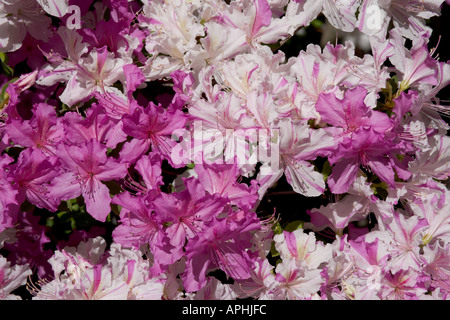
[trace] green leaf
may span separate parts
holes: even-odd
[[[195,167],[195,163],[190,163],[185,166],[189,169],[193,169]]]
[[[274,234],[279,234],[283,233],[283,229],[280,223],[279,222],[278,220],[274,225],[273,224],[272,230]]]
[[[120,216],[120,211],[121,213],[122,206],[114,204],[111,204],[111,206],[112,212],[118,216]]]
[[[313,27],[317,29],[321,28],[323,25],[323,21],[319,20],[320,19],[316,19],[314,20],[309,24]]]
[[[323,165],[322,171],[322,175],[323,175],[325,181],[327,180],[332,171],[332,168],[328,160],[327,159]]]
[[[7,63],[8,63],[8,58],[6,54],[2,52],[0,52],[0,63],[4,74],[10,77],[14,75],[14,69],[10,67]]]
[[[278,257],[280,255],[278,251],[277,251],[275,247],[275,243],[276,242],[272,241],[271,246],[270,253],[272,257]]]
[[[300,220],[298,220],[290,222],[285,226],[284,231],[292,232],[298,229],[302,229],[304,224],[304,221]]]

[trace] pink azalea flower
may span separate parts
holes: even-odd
[[[127,172],[127,168],[112,158],[108,158],[106,154],[106,147],[93,139],[91,139],[78,145],[72,145],[58,144],[58,156],[66,172],[55,178],[53,182],[53,189],[52,194],[64,200],[72,199],[82,195],[85,201],[87,212],[91,214],[94,218],[100,221],[105,221],[111,210],[110,206],[111,198],[108,187],[100,181],[106,181],[123,178]]]
[[[423,271],[431,276],[431,289],[435,289],[439,288],[443,291],[449,293],[450,291],[450,252],[448,242],[437,241],[432,245],[426,246],[423,248],[424,252],[421,257],[421,261],[423,265]]]
[[[384,133],[377,133],[372,127],[359,129],[357,134],[353,134],[351,138],[343,140],[339,147],[339,152],[329,159],[331,164],[334,165],[332,172],[327,181],[331,191],[334,193],[341,194],[347,192],[350,186],[356,178],[360,166],[370,170],[391,187],[395,186],[395,174],[406,173],[401,176],[405,179],[409,178],[410,174],[404,168],[395,155],[396,152],[401,152],[394,143],[384,138]]]
[[[187,292],[197,291],[206,285],[206,276],[209,270],[220,269],[233,279],[247,279],[251,277],[250,268],[251,263],[246,249],[251,248],[251,232],[260,228],[260,222],[256,217],[247,215],[239,224],[231,223],[227,218],[217,219],[213,219],[203,231],[193,238],[188,241],[185,247],[187,260],[186,269],[182,276],[184,287]]]
[[[53,196],[51,183],[53,179],[59,175],[56,157],[46,157],[42,152],[28,148],[22,151],[17,162],[10,167],[13,173],[13,178],[17,186],[19,193],[19,203],[22,203],[26,199],[31,203],[41,208],[45,208],[51,211],[55,212],[59,204],[59,199]]]
[[[85,28],[80,30],[80,32],[83,36],[83,39],[93,47],[97,48],[101,48],[105,46],[109,49],[107,50],[114,53],[119,53],[120,51],[127,50],[129,44],[127,40],[124,36],[127,32],[125,24],[116,22],[111,19],[108,21],[98,21],[94,29],[89,29]]]
[[[198,179],[207,192],[212,195],[217,194],[224,198],[228,198],[231,204],[237,205],[242,208],[252,209],[258,198],[254,184],[250,187],[238,181],[240,175],[238,166],[235,164],[210,164],[205,163],[202,165],[195,165],[195,171],[198,175]]]
[[[206,192],[199,180],[191,178],[184,180],[186,189],[178,193],[174,193],[168,194],[162,193],[152,203],[155,213],[162,222],[169,225],[165,230],[170,241],[173,246],[181,251],[181,249],[189,239],[193,238],[197,235],[202,233],[210,221],[218,216],[224,209],[226,201],[218,195],[211,195]]]
[[[55,155],[56,151],[56,144],[64,138],[64,130],[60,120],[57,117],[54,107],[43,103],[33,105],[33,117],[29,120],[11,119],[9,123],[6,126],[6,131],[13,142],[18,145],[39,150],[43,152],[47,156]]]
[[[183,255],[181,247],[175,247],[170,244],[170,240],[165,231],[161,217],[153,212],[153,208],[149,204],[149,200],[153,200],[152,196],[146,197],[135,197],[126,192],[114,196],[113,203],[122,206],[120,214],[120,224],[114,230],[112,235],[115,242],[127,247],[139,248],[142,246],[148,246],[154,257],[155,264],[162,268],[173,263]]]
[[[161,175],[162,171],[161,168],[162,160],[158,153],[152,151],[149,155],[145,155],[140,158],[136,163],[134,169],[141,175],[144,185],[145,186],[139,185],[137,189],[139,191],[144,188],[145,193],[153,192],[158,193],[160,192],[159,186],[163,185],[163,179]]]
[[[15,212],[17,214],[19,202],[17,198],[18,190],[13,186],[11,177],[10,176],[10,170],[8,166],[14,159],[6,155],[2,155],[0,158],[0,212],[3,212],[0,216],[0,233],[7,228],[13,227],[16,220]]]
[[[360,86],[355,87],[355,88],[347,90],[343,99],[338,99],[334,93],[322,93],[320,94],[315,107],[320,114],[321,120],[335,127],[342,128],[343,130],[343,135],[350,136],[361,128],[365,129],[371,127],[376,133],[384,133],[389,130],[392,126],[387,115],[381,112],[372,110],[364,104],[364,100],[367,95],[367,90]]]
[[[132,114],[123,116],[123,131],[128,135],[134,138],[131,142],[127,142],[122,150],[121,155],[122,161],[126,161],[133,162],[152,147],[152,151],[156,151],[160,153],[162,157],[172,163],[171,156],[171,152],[176,142],[171,139],[173,133],[178,129],[184,129],[185,125],[187,119],[182,111],[173,108],[167,109],[163,109],[161,105],[156,105],[151,102],[146,108],[136,108]]]
[[[383,274],[383,279],[381,289],[379,295],[381,299],[386,300],[416,300],[423,296],[427,291],[424,287],[423,281],[421,282],[419,277],[419,273],[413,269],[402,269],[394,273],[385,271]]]
[[[8,53],[8,57],[9,61],[8,63],[11,67],[15,67],[18,64],[24,61],[32,70],[38,70],[42,68],[46,63],[46,59],[41,50],[47,46],[47,43],[36,39],[31,36],[32,35],[27,34],[24,39],[21,46],[18,50]],[[54,39],[53,35],[50,39]]]
[[[4,248],[9,251],[8,256],[8,260],[14,265],[28,265],[34,273],[40,278],[47,279],[51,277],[51,267],[48,261],[52,254],[52,250],[46,248],[51,241],[49,237],[46,234],[46,227],[38,223],[41,218],[37,215],[33,215],[33,211],[26,212],[20,211],[18,215],[16,227],[17,231],[15,235],[15,241],[9,241],[4,243]]]
[[[85,118],[74,112],[68,112],[63,116],[64,129],[66,133],[66,138],[70,143],[75,144],[81,143],[93,139],[105,145],[109,148],[114,149],[117,145],[117,144],[126,140],[126,136],[122,129],[122,122],[110,118],[99,105],[94,104],[87,110]]]

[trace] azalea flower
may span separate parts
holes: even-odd
[[[410,269],[418,270],[420,265],[419,260],[420,243],[421,239],[420,236],[422,230],[426,228],[427,224],[427,220],[420,219],[415,216],[407,218],[400,214],[396,213],[392,222],[387,226],[389,231],[390,232],[385,233],[385,237],[380,237],[382,241],[385,245],[388,252],[391,256],[390,263],[390,271],[395,272],[402,269],[406,266]]]
[[[0,282],[0,300],[22,300],[20,296],[10,293],[19,287],[26,284],[28,276],[30,276],[32,273],[31,269],[26,265],[19,265],[11,266],[11,264],[5,257],[0,257],[0,275],[1,273]]]
[[[285,118],[279,125],[280,131],[280,144],[279,148],[281,169],[277,171],[264,182],[269,188],[284,173],[289,183],[296,192],[310,197],[319,195],[325,190],[325,183],[322,174],[314,170],[314,166],[307,160],[313,160],[319,156],[324,156],[330,154],[334,148],[334,141],[331,134],[325,129],[310,129],[305,123],[294,123]]]
[[[311,269],[317,269],[322,263],[326,263],[331,257],[331,246],[325,246],[318,242],[312,233],[306,234],[302,229],[298,229],[293,232],[288,232],[284,231],[282,234],[278,234],[274,236],[275,247],[283,260],[288,260],[292,259],[302,268]]]
[[[20,155],[17,163],[11,168],[14,170],[14,174],[13,178],[17,186],[19,194],[18,200],[20,204],[26,199],[38,207],[47,209],[54,212],[56,211],[60,200],[52,194],[53,187],[50,182],[59,175],[57,168],[57,157],[52,157],[48,158],[43,153],[38,150],[33,150],[30,148],[26,148]]]
[[[336,158],[330,158],[330,163],[334,165],[332,173],[328,178],[327,182],[332,192],[340,194],[347,192],[349,187],[356,177],[359,167],[362,166],[377,175],[383,181],[387,183],[391,187],[395,185],[395,172],[402,173],[402,167],[395,155],[397,146],[389,140],[384,139],[384,134],[377,133],[372,127],[360,129],[357,134],[340,144],[341,154],[338,161]],[[405,179],[409,177],[406,171]]]
[[[164,282],[162,278],[150,278],[148,271],[149,266],[147,261],[142,258],[141,254],[136,251],[121,248],[119,244],[113,244],[109,251],[105,253],[106,243],[100,236],[86,242],[80,243],[77,248],[68,248],[56,252],[51,259],[52,266],[55,272],[55,279],[46,283],[39,289],[35,289],[33,300],[112,300],[161,299]]]
[[[78,145],[70,145],[58,144],[58,156],[63,165],[65,172],[54,179],[52,194],[62,199],[67,200],[76,198],[82,194],[86,203],[87,211],[96,219],[100,221],[105,221],[111,210],[110,208],[111,198],[108,188],[100,181],[106,181],[123,178],[126,174],[127,168],[112,158],[107,157],[106,151],[106,147],[93,139],[91,139]]]
[[[109,148],[114,149],[117,145],[117,144],[126,140],[126,136],[122,129],[123,126],[122,122],[110,118],[106,113],[103,108],[98,105],[93,105],[87,112],[86,117],[83,117],[79,114],[75,112],[67,112],[62,119],[67,140],[74,144],[81,143],[93,139],[105,145]]]
[[[0,2],[0,30],[3,30],[0,34],[0,51],[3,52],[15,51],[20,48],[25,37],[28,31],[34,38],[39,40],[48,41],[50,34],[50,25],[51,21],[49,17],[44,14],[42,8],[36,0],[29,0],[9,1],[5,0]]]
[[[449,283],[450,272],[448,263],[450,258],[448,246],[448,243],[440,241],[436,241],[433,245],[425,246],[423,250],[424,250],[424,254],[421,258],[421,262],[423,263],[423,271],[431,276],[431,284],[432,288],[440,289],[442,293],[443,292],[447,292],[450,290]]]
[[[343,300],[448,299],[450,214],[448,184],[450,151],[446,118],[449,113],[442,91],[450,82],[450,63],[437,59],[438,47],[431,36],[444,0],[242,0],[232,1],[210,0],[103,0],[0,0],[0,249],[0,299],[30,298],[22,293],[27,289],[35,300],[162,300],[252,299],[261,300]],[[321,33],[321,46],[313,40]],[[285,210],[292,198],[295,207]]]
[[[146,108],[136,108],[132,114],[124,116],[122,120],[124,133],[135,138],[130,142],[126,142],[121,152],[122,161],[126,160],[132,163],[137,160],[140,156],[146,153],[151,146],[154,151],[159,152],[161,156],[173,164],[171,157],[171,150],[177,143],[172,139],[172,135],[179,129],[184,129],[185,124],[187,119],[183,112],[174,108],[165,109],[160,105],[156,105],[151,102]]]
[[[239,176],[239,167],[235,164],[211,164],[203,163],[205,164],[195,166],[195,172],[197,173],[199,181],[208,193],[212,195],[217,194],[223,198],[227,198],[231,204],[237,205],[242,208],[252,209],[253,206],[256,202],[257,198],[256,187],[253,185],[249,186],[238,182]]]
[[[250,278],[250,260],[246,250],[251,247],[250,236],[251,232],[260,228],[259,220],[254,217],[248,216],[238,223],[231,223],[227,218],[217,219],[213,219],[203,231],[193,238],[188,241],[185,247],[187,260],[186,269],[182,276],[184,288],[189,292],[196,291],[206,285],[206,275],[209,270],[220,269],[234,279],[246,279]]]
[[[402,269],[395,273],[387,273],[383,275],[382,290],[381,288],[380,295],[381,299],[394,300],[404,300],[409,299],[413,300],[421,298],[426,292],[423,283],[420,281],[419,274],[413,269],[406,270]]]
[[[437,83],[436,77],[437,73],[437,62],[431,55],[428,49],[426,37],[415,38],[411,50],[406,49],[404,45],[405,39],[403,39],[397,29],[390,30],[390,41],[394,50],[394,54],[388,58],[395,67],[401,77],[401,81],[399,86],[401,91],[411,87],[415,87],[419,81],[423,83],[428,83],[435,86]]]
[[[315,294],[319,291],[320,287],[324,280],[320,275],[320,270],[310,270],[297,267],[297,265],[294,260],[287,260],[277,265],[275,278],[277,282],[275,286],[276,290],[274,294],[276,300],[309,300],[313,298]]]
[[[185,180],[186,189],[178,193],[167,194],[163,193],[159,197],[155,199],[152,205],[158,218],[162,223],[169,224],[165,231],[169,239],[171,244],[180,251],[187,241],[204,232],[209,222],[218,216],[223,211],[226,202],[216,194],[208,194],[198,180],[190,178]]]
[[[275,277],[273,267],[268,261],[267,259],[259,259],[254,261],[254,266],[251,270],[251,276],[249,279],[237,281],[233,287],[237,293],[240,298],[249,298],[251,297],[260,300],[269,300],[274,298],[273,293],[274,293]]]
[[[7,166],[14,160],[7,155],[3,155],[0,159],[0,210],[2,213],[2,217],[0,221],[0,235],[6,228],[13,227],[16,219],[14,214],[17,212],[19,203],[17,198],[18,190],[13,186],[10,175],[10,171]]]
[[[430,27],[426,26],[425,20],[440,14],[440,7],[444,0],[427,0],[423,1],[397,0],[388,1],[384,0],[363,0],[360,8],[359,23],[360,30],[366,33],[372,34],[371,29],[380,30],[382,25],[387,25],[391,19],[394,27],[400,31],[403,36],[413,39],[424,34],[430,35],[431,31]],[[372,22],[372,24],[378,22],[380,26],[373,26],[365,20],[377,18],[372,16],[374,14],[380,14],[378,20]],[[379,10],[373,11],[375,6]]]
[[[64,137],[64,129],[60,121],[57,117],[54,107],[46,104],[41,103],[33,106],[33,117],[29,120],[15,119],[11,119],[9,123],[5,126],[6,131],[11,139],[13,141],[18,145],[25,147],[41,150],[46,156],[53,156],[56,152],[56,146]]]

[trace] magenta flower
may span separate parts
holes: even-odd
[[[331,164],[334,165],[332,172],[328,179],[328,184],[332,192],[338,194],[346,193],[351,185],[357,177],[357,172],[361,166],[377,175],[383,181],[387,183],[390,187],[395,188],[395,174],[405,173],[401,177],[407,179],[410,175],[404,168],[396,156],[396,152],[400,153],[398,146],[391,141],[384,139],[384,134],[377,133],[372,127],[359,130],[357,134],[353,134],[351,138],[346,139],[340,144],[338,153],[329,158]]]
[[[162,192],[158,187],[164,184],[161,174],[162,173],[161,166],[162,161],[158,153],[153,152],[148,155],[142,156],[136,163],[134,169],[141,175],[144,185],[137,185],[132,183],[132,188],[137,189],[138,192],[142,192],[147,193],[150,191],[157,193]]]
[[[16,227],[18,231],[15,236],[17,239],[13,242],[4,242],[4,248],[9,251],[8,260],[14,265],[23,265],[28,264],[30,267],[39,277],[47,279],[52,276],[51,267],[48,261],[52,255],[52,250],[45,248],[52,241],[46,234],[46,227],[39,224],[41,217],[34,215],[32,211],[26,212],[20,211],[18,214]]]
[[[338,99],[333,93],[321,94],[316,105],[317,111],[321,114],[322,120],[335,127],[340,128],[342,133],[337,132],[339,144],[336,153],[329,158],[330,164],[335,164],[332,175],[327,179],[331,192],[339,194],[347,192],[350,186],[356,178],[357,171],[361,165],[378,176],[382,180],[393,188],[395,173],[401,178],[405,180],[409,178],[411,174],[406,170],[406,166],[397,159],[396,154],[405,154],[405,145],[395,142],[394,123],[386,114],[371,109],[364,104],[364,97],[368,94],[365,88],[359,86],[352,89],[347,90],[343,99]]]
[[[375,132],[379,133],[383,133],[389,130],[392,126],[387,115],[381,112],[372,110],[367,106],[365,105],[364,100],[368,93],[366,89],[360,85],[354,88],[346,91],[343,99],[338,99],[334,93],[321,93],[316,104],[316,109],[320,114],[321,120],[335,127],[342,128],[343,130],[343,135],[348,136],[360,129],[372,127]]]
[[[237,182],[240,176],[239,167],[235,164],[211,164],[203,163],[205,164],[195,166],[195,171],[198,175],[198,179],[207,192],[211,194],[217,194],[224,198],[229,199],[230,203],[243,208],[252,209],[258,199],[257,189],[255,185],[248,186],[245,184]]]
[[[185,179],[186,189],[178,193],[167,194],[163,193],[152,202],[155,212],[164,223],[169,225],[166,229],[171,244],[175,247],[181,249],[187,240],[192,238],[204,231],[208,223],[222,212],[226,203],[225,199],[221,198],[217,195],[211,195],[206,193],[200,182],[196,179]]]
[[[419,277],[419,273],[412,269],[405,270],[403,269],[395,273],[389,272],[385,272],[383,275],[383,280],[381,289],[379,294],[382,300],[416,300],[425,294],[427,290],[425,289],[423,281]]]
[[[247,215],[239,224],[233,223],[228,218],[218,219],[213,219],[203,231],[193,238],[188,241],[185,247],[187,260],[186,269],[182,276],[184,287],[186,291],[190,292],[197,291],[206,285],[206,279],[208,271],[216,269],[220,269],[226,273],[226,275],[234,279],[247,279],[251,277],[250,269],[252,264],[251,260],[246,250],[252,246],[251,239],[251,232],[261,228],[261,222],[254,216]]]
[[[122,206],[120,214],[120,223],[113,231],[113,237],[114,241],[126,247],[140,248],[142,246],[148,246],[154,258],[155,264],[162,267],[173,263],[179,259],[182,255],[182,248],[172,246],[166,233],[162,222],[158,215],[154,213],[150,203],[152,197],[135,197],[127,192],[114,196],[113,203]]]
[[[18,210],[18,205],[20,205],[17,199],[18,191],[12,184],[12,180],[10,176],[10,170],[7,166],[14,160],[6,154],[0,157],[0,221],[0,233],[5,229],[13,226],[16,221],[16,214]]]
[[[11,166],[13,178],[17,186],[19,193],[18,200],[20,204],[27,199],[31,203],[41,208],[45,208],[51,211],[55,212],[60,202],[58,198],[53,196],[51,192],[52,190],[51,181],[60,174],[57,169],[57,157],[52,157],[48,158],[41,151],[30,149],[25,149],[19,156],[18,162]]]
[[[84,119],[80,114],[73,112],[69,112],[64,115],[63,122],[67,137],[66,137],[72,144],[81,143],[90,139],[94,139],[112,149],[116,147],[118,143],[126,140],[126,135],[122,130],[122,122],[110,118],[101,106],[95,104],[86,112],[86,116]]]
[[[124,161],[134,162],[142,155],[148,151],[151,145],[153,151],[159,152],[163,158],[167,159],[171,163],[171,155],[172,149],[177,142],[171,139],[173,133],[178,129],[184,129],[186,121],[186,117],[182,111],[173,108],[165,109],[150,102],[147,108],[136,108],[132,114],[123,116],[123,131],[128,135],[134,138],[131,142],[127,142],[124,146],[121,155]]]
[[[5,125],[6,131],[14,143],[21,146],[38,149],[47,155],[54,155],[56,151],[56,144],[64,138],[64,130],[62,125],[56,114],[54,107],[44,103],[40,103],[33,106],[33,117],[29,120],[12,119]]]
[[[107,216],[110,212],[111,197],[108,188],[100,181],[108,181],[123,178],[127,173],[127,168],[113,159],[106,156],[107,147],[92,139],[78,145],[68,145],[62,144],[58,145],[58,156],[66,172],[55,178],[52,193],[64,200],[72,199],[82,195],[85,201],[87,212],[91,214],[94,218],[100,221],[105,221]]]

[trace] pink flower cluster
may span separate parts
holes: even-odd
[[[0,117],[0,299],[22,299],[17,290],[26,285],[33,299],[302,299],[450,299],[450,192],[446,183],[450,175],[450,128],[442,117],[449,112],[436,95],[450,83],[450,63],[439,61],[429,47],[432,30],[425,21],[440,14],[444,0],[409,1],[335,0],[141,0],[65,0],[57,1],[23,0],[0,0],[0,55],[2,63]],[[335,29],[367,39],[368,53],[358,55],[354,41],[324,45],[310,44],[290,58],[283,51],[283,46],[316,21],[323,21]],[[302,199],[323,199],[321,206],[309,206],[309,202],[292,202],[292,213],[304,208],[308,218],[285,218],[283,211],[264,217],[259,209],[267,193],[275,189],[283,178]]]

